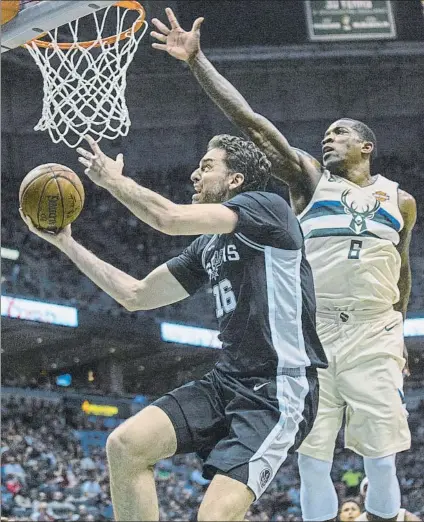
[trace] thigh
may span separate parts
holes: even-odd
[[[347,342],[349,349],[339,367],[338,386],[347,404],[345,439],[347,447],[364,456],[378,458],[410,448],[410,434],[407,421],[407,414],[403,398],[403,382],[402,369],[404,364],[403,353],[403,327],[401,313],[392,311],[382,316],[379,320],[350,327]]]
[[[338,343],[340,343],[340,334],[336,325],[318,322],[318,332],[325,351],[327,356],[329,367],[326,369],[318,369],[319,387],[319,395],[318,410],[311,430],[308,435],[299,448],[298,452],[324,461],[332,461],[333,457],[336,439],[342,424],[345,408],[345,401],[339,392],[336,380],[336,359],[335,355],[338,350]]]
[[[226,408],[226,414],[230,424],[229,434],[217,443],[205,462],[205,475],[210,477],[219,472],[248,486],[257,500],[269,485],[290,451],[294,450],[301,440],[300,434],[305,433],[314,420],[309,418],[314,410],[310,403],[317,400],[317,376],[312,378],[299,374],[299,376],[281,375],[274,379],[264,378],[251,378],[239,380],[239,386]],[[235,389],[234,383],[229,383],[229,388]]]
[[[153,403],[157,407],[162,409],[170,419],[176,433],[177,445],[176,453],[188,453],[195,452],[201,455],[208,454],[219,439],[226,436],[228,432],[228,425],[225,418],[225,408],[219,384],[216,378],[215,371],[212,371],[199,380],[193,381],[170,392]]]
[[[347,404],[346,413],[345,443],[348,448],[363,456],[374,458],[381,457],[409,449],[411,441],[407,418],[407,413],[403,401],[402,380],[402,373],[398,361],[389,356],[380,356],[359,364],[354,368],[344,372],[339,377],[340,387]]]

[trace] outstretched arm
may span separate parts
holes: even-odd
[[[184,205],[175,204],[162,196],[138,184],[133,180],[123,175],[123,157],[120,153],[115,161],[103,153],[98,144],[89,136],[85,136],[92,149],[92,153],[78,147],[77,152],[82,155],[78,160],[87,167],[85,172],[91,180],[108,191],[142,221],[154,228],[168,235],[197,235],[211,233],[216,234],[233,232],[238,220],[236,213],[222,205],[218,204]]]
[[[300,186],[311,185],[309,192],[313,191],[321,175],[319,163],[308,157],[298,154],[289,144],[287,140],[272,123],[263,116],[254,112],[242,95],[219,73],[201,51],[200,46],[200,28],[203,18],[198,18],[194,23],[191,31],[187,32],[182,29],[171,9],[167,7],[166,12],[171,29],[157,19],[151,20],[159,32],[151,32],[152,36],[162,43],[154,43],[153,47],[167,52],[172,56],[183,61],[187,62],[196,78],[204,90],[214,102],[226,115],[235,124],[264,152],[272,163],[274,175],[285,182],[292,188],[296,188]]]
[[[31,231],[55,246],[68,256],[81,271],[99,287],[129,311],[148,310],[157,308],[180,301],[189,295],[186,291],[170,272],[165,264],[158,267],[142,280],[136,279],[115,267],[103,261],[93,254],[72,238],[70,226],[66,227],[63,231],[56,235],[50,233],[42,232],[34,227],[30,219],[23,215],[21,210],[21,216]]]

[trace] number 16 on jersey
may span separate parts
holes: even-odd
[[[215,297],[216,305],[216,317],[220,319],[223,315],[232,311],[236,308],[236,300],[234,292],[233,292],[231,283],[228,279],[224,279],[217,284],[212,287],[212,291]]]

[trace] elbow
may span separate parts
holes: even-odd
[[[122,303],[122,304],[127,311],[130,312],[135,312],[140,310],[140,308],[130,301],[126,301]]]
[[[249,108],[242,108],[237,118],[233,122],[243,129],[243,130],[254,143],[261,148],[265,146],[266,141],[265,139],[264,132],[265,122],[267,121],[265,117],[255,112]]]
[[[251,132],[255,129],[260,125],[260,119],[262,116],[254,112],[250,106],[242,106],[234,114],[232,118],[233,122],[242,127],[245,128],[247,127]]]
[[[127,311],[130,312],[134,312],[151,310],[153,308],[144,300],[139,297],[137,298],[129,298],[125,300],[122,304]]]
[[[126,293],[125,297],[121,302],[122,305],[127,311],[132,312],[148,310],[149,308],[147,305],[146,294],[143,281],[137,281],[137,283]]]
[[[152,291],[145,282],[144,279],[136,282],[133,286],[127,293],[125,297],[121,302],[122,306],[129,312],[146,311],[152,310],[158,308],[159,306],[155,301],[155,297],[152,293]]]

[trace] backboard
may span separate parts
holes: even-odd
[[[21,0],[20,5],[20,9],[16,15],[8,22],[2,26],[1,49],[1,53],[6,52],[17,47],[38,36],[43,33],[66,24],[72,21],[85,16],[114,4],[116,0],[59,0],[29,1],[24,2]],[[7,6],[8,2],[2,1],[2,12]]]

